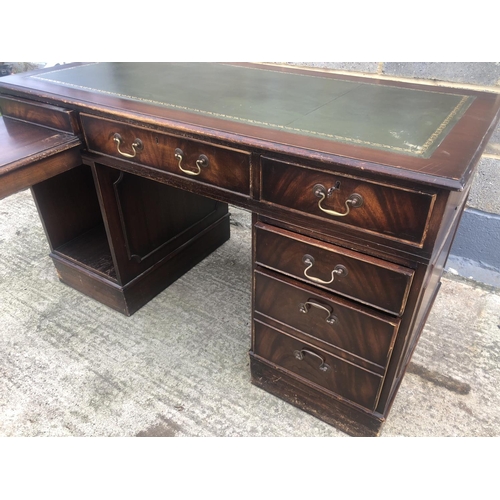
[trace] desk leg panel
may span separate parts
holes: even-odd
[[[193,238],[131,281],[123,286],[58,254],[52,253],[51,256],[54,262],[59,278],[62,282],[88,296],[126,315],[130,316],[158,294],[192,268],[229,239],[230,235],[229,213],[199,233]]]
[[[90,270],[85,268],[70,260],[56,253],[51,253],[50,255],[53,261],[59,280],[63,283],[91,298],[109,307],[126,315],[130,315],[128,311],[126,300],[122,287],[114,282]]]
[[[252,383],[273,395],[350,435],[357,437],[374,437],[380,434],[385,419],[373,414],[359,410],[332,397],[327,397],[317,389],[303,383],[284,372],[272,366],[250,353],[250,364]]]

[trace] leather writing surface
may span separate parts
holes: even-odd
[[[467,109],[475,97],[463,95],[458,91],[440,92],[410,88],[400,88],[378,83],[363,83],[325,77],[317,74],[284,73],[273,69],[248,67],[226,64],[188,63],[96,63],[56,70],[31,77],[61,85],[148,103],[189,112],[302,135],[421,157],[428,158]]]

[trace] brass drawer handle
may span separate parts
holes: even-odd
[[[311,351],[306,349],[301,349],[303,350],[295,350],[293,353],[296,359],[301,360],[303,360],[305,354],[318,358],[321,362],[319,366],[319,370],[326,372],[327,371],[331,368],[328,364],[326,364],[323,358],[317,354]]]
[[[321,304],[317,302],[312,299],[309,299],[305,302],[299,304],[299,312],[307,314],[311,306],[315,307],[324,311],[328,314],[325,321],[329,324],[334,324],[339,319],[333,315],[333,308]]]
[[[313,188],[313,192],[316,197],[320,198],[318,203],[318,207],[326,214],[338,217],[342,217],[347,216],[350,212],[350,208],[358,208],[362,206],[364,202],[363,197],[356,193],[351,194],[345,202],[346,212],[342,213],[327,209],[322,206],[322,203],[326,197],[330,197],[335,190],[339,189],[340,182],[337,185],[327,190],[324,186],[320,184],[316,184]]]
[[[196,171],[187,170],[183,168],[181,164],[183,159],[184,154],[182,150],[176,147],[175,152],[175,157],[178,161],[178,165],[180,170],[185,173],[189,175],[196,176],[201,173],[201,167],[208,167],[209,163],[209,160],[207,156],[202,153],[196,161]]]
[[[117,144],[117,150],[119,154],[127,158],[134,158],[137,154],[139,152],[143,149],[143,144],[141,140],[137,138],[135,140],[131,145],[132,151],[133,149],[133,154],[127,153],[120,150],[120,145],[122,144],[123,140],[120,134],[116,133],[115,133],[113,137],[113,141]]]
[[[323,284],[331,284],[334,280],[336,274],[340,277],[344,277],[348,275],[348,271],[346,267],[340,264],[336,265],[334,269],[331,272],[331,278],[329,281],[325,281],[318,278],[313,277],[308,274],[308,272],[313,266],[315,261],[313,257],[309,254],[305,254],[302,259],[303,263],[307,265],[306,269],[304,270],[304,274],[307,278],[316,283]]]

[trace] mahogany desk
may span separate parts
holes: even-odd
[[[499,116],[500,96],[478,92],[252,64],[104,63],[65,66],[0,79],[0,198],[30,185],[61,281],[129,316],[229,238],[228,202],[253,211],[253,301],[251,371],[253,383],[353,435],[377,435],[385,421],[438,290],[440,279],[468,194],[476,165]]]

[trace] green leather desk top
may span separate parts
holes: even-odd
[[[60,85],[207,116],[297,134],[424,158],[428,158],[471,104],[475,97],[452,91],[444,92],[406,88],[323,77],[317,73],[311,75],[281,72],[265,67],[257,68],[225,64],[191,63],[93,63],[80,66],[58,69],[31,76],[31,78]]]

